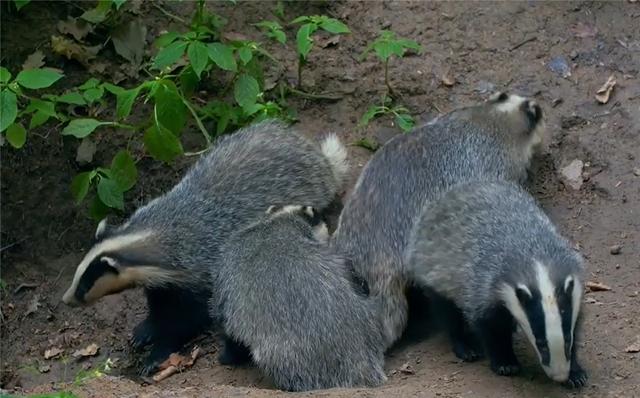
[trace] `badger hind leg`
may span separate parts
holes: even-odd
[[[520,372],[521,367],[513,349],[513,329],[514,321],[512,316],[505,307],[499,306],[488,311],[488,313],[478,321],[477,328],[485,347],[490,360],[490,367],[497,375],[508,376],[514,375]]]
[[[130,344],[134,350],[140,350],[146,346],[152,343],[154,336],[154,330],[152,322],[147,317],[134,328],[131,339],[129,340]]]
[[[437,318],[442,320],[449,336],[454,354],[460,359],[466,362],[472,362],[482,358],[483,354],[482,347],[477,336],[472,329],[461,310],[454,302],[433,292],[431,295],[433,310]]]
[[[250,363],[252,359],[250,349],[243,344],[226,335],[222,336],[222,348],[218,356],[218,360],[220,364],[225,365],[241,366]]]

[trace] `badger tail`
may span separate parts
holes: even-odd
[[[321,145],[321,151],[329,162],[338,185],[342,187],[346,179],[346,177],[349,167],[347,160],[347,150],[338,137],[334,134],[329,134],[323,141]]]

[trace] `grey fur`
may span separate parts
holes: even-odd
[[[221,320],[227,335],[248,348],[256,365],[269,376],[277,387],[286,390],[299,391],[337,387],[374,386],[382,384],[386,379],[383,369],[384,341],[376,312],[377,308],[372,299],[355,291],[345,259],[333,251],[327,244],[316,240],[312,226],[300,214],[281,212],[260,221],[235,234],[224,246],[222,253],[222,265],[213,286],[212,316]]]
[[[440,199],[425,206],[420,219],[416,226],[407,255],[407,262],[412,279],[451,300],[460,308],[469,322],[474,323],[491,307],[502,304],[501,288],[504,283],[514,287],[519,283],[530,286],[535,284],[534,260],[548,267],[551,279],[555,286],[562,286],[566,277],[572,274],[582,281],[583,266],[581,257],[557,231],[555,227],[529,194],[514,184],[503,182],[464,184],[454,188]]]
[[[382,313],[388,347],[399,338],[406,324],[408,303],[405,294],[407,283],[403,258],[413,224],[424,204],[439,197],[452,186],[460,182],[496,179],[525,180],[533,148],[540,140],[537,129],[541,126],[540,109],[531,102],[538,112],[536,121],[531,120],[532,115],[522,108],[506,113],[497,110],[499,103],[491,100],[478,105],[456,110],[406,134],[393,139],[377,152],[365,167],[341,215],[338,227],[333,237],[333,244],[352,259],[355,271],[368,283],[371,293],[382,297]]]

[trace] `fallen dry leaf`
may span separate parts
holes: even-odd
[[[26,70],[39,68],[45,65],[44,60],[44,55],[40,50],[36,50],[33,54],[29,55],[23,64],[22,67],[23,70]]]
[[[77,350],[71,355],[76,358],[83,357],[94,356],[98,353],[99,349],[99,348],[98,344],[93,343],[83,349],[79,350]]]
[[[446,86],[449,87],[455,85],[456,81],[455,77],[452,76],[450,72],[446,72],[441,78],[442,83]]]
[[[595,97],[598,102],[602,104],[606,104],[609,100],[613,89],[617,83],[614,75],[611,75],[607,80],[603,86],[597,91]]]
[[[63,34],[71,34],[76,40],[80,41],[89,33],[93,30],[92,26],[84,20],[68,17],[66,21],[59,21],[57,25],[58,31]]]
[[[41,304],[40,301],[40,296],[39,294],[35,294],[32,299],[25,313],[24,312],[24,317],[25,317],[34,313],[38,310]]]
[[[640,336],[639,336],[634,343],[625,348],[625,352],[630,353],[636,353],[640,352]]]
[[[146,26],[142,25],[137,21],[130,21],[130,22],[119,25],[112,32],[112,40],[116,52],[124,58],[137,66],[141,63],[144,53],[145,42],[147,30]]]
[[[404,374],[412,374],[416,373],[414,371],[411,367],[408,362],[406,363],[404,363],[399,369],[400,372]]]
[[[598,282],[589,281],[586,283],[586,287],[592,292],[601,291],[609,291],[613,289],[609,286]]]
[[[317,39],[316,40],[317,44],[322,48],[325,48],[338,45],[340,41],[340,36],[338,35],[333,35],[325,38],[321,37]]]
[[[102,47],[101,45],[90,47],[83,46],[61,36],[51,36],[51,42],[52,50],[56,53],[64,56],[69,59],[76,60],[86,67],[90,65],[89,61],[95,58],[97,54]]]
[[[249,40],[249,38],[245,35],[241,33],[235,32],[226,32],[222,35],[226,40],[231,41],[242,41]]]
[[[60,355],[65,351],[62,349],[57,347],[53,347],[44,351],[44,359],[49,360],[47,359],[52,359]]]
[[[154,381],[158,382],[167,378],[174,374],[192,366],[199,355],[200,351],[199,347],[195,346],[189,356],[184,356],[177,353],[172,353],[169,358],[159,365],[160,371],[153,376]]]
[[[594,37],[597,35],[598,31],[596,27],[592,25],[585,24],[581,22],[579,22],[571,29],[576,37],[581,38],[585,38]]]
[[[97,146],[89,137],[85,137],[81,142],[77,149],[76,156],[76,161],[81,164],[87,164],[92,162],[94,154],[96,153]]]

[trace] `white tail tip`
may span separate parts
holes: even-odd
[[[344,182],[349,168],[347,160],[347,150],[338,137],[334,134],[329,134],[323,141],[321,145],[321,150],[324,156],[328,159],[334,174],[336,180],[341,187]]]

